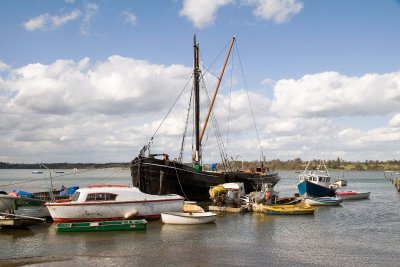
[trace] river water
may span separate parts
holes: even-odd
[[[354,172],[345,172],[345,178],[348,182],[347,190],[370,191],[372,196],[368,200],[348,201],[337,207],[318,207],[314,216],[282,216],[251,213],[237,214],[220,214],[215,223],[206,225],[181,226],[165,225],[158,221],[149,222],[146,232],[108,232],[55,234],[55,224],[49,223],[35,225],[26,230],[0,230],[0,266],[75,266],[79,265],[88,266],[104,265],[117,266],[245,266],[399,266],[400,258],[400,195],[389,181],[385,179],[382,172]],[[68,169],[63,174],[52,173],[54,187],[75,185],[84,186],[95,183],[108,183],[131,184],[129,170],[110,169],[106,170],[85,171],[74,174]],[[32,174],[32,170],[0,170],[0,190],[8,191],[15,189],[34,191],[49,188],[50,180],[48,171],[41,174]],[[297,173],[280,171],[281,180],[276,187],[281,196],[290,196],[297,192]],[[331,173],[331,177],[336,177],[337,173]]]

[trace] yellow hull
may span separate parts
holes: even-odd
[[[273,214],[280,215],[278,214],[285,215],[310,215],[314,214],[315,208],[312,207],[306,204],[300,203],[301,204],[291,205],[268,205],[260,204],[257,210],[257,211],[262,212],[268,214]]]

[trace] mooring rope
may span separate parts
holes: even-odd
[[[176,166],[174,161],[172,161],[174,165],[174,167],[176,174],[178,182],[180,186],[181,190],[184,195],[186,200],[190,201],[186,195],[181,184],[177,170]]]

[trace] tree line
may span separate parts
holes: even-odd
[[[71,169],[76,168],[80,169],[120,167],[125,168],[129,168],[131,163],[43,163],[45,164],[37,163],[16,163],[0,162],[0,169],[46,169],[46,167],[50,169]],[[347,161],[339,158],[325,161],[327,168],[331,169],[346,170],[383,170],[381,171],[390,170],[400,170],[400,160],[389,160],[385,161],[373,160],[359,161],[355,162],[351,161]],[[305,161],[299,158],[284,161],[282,160],[276,159],[265,162],[265,166],[272,170],[301,170],[305,168],[308,161]],[[261,164],[256,161],[233,161],[232,166],[237,169],[246,169],[250,168],[254,169]]]

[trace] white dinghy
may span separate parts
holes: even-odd
[[[188,204],[184,203],[183,212],[165,212],[161,213],[161,218],[164,224],[169,224],[190,225],[199,224],[203,224],[212,223],[216,221],[217,214],[210,212],[206,212],[199,206],[192,204]]]

